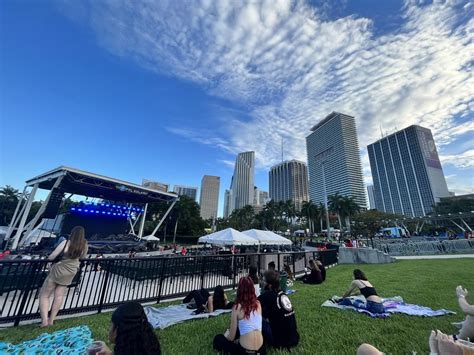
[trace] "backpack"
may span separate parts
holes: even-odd
[[[277,346],[284,348],[289,349],[298,345],[300,336],[297,330],[296,320],[293,308],[290,300],[286,294],[282,291],[280,291],[277,296],[277,307],[279,312],[281,316],[281,321],[286,323],[286,326],[289,330],[289,332],[280,335]]]

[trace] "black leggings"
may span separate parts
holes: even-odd
[[[183,300],[183,303],[189,303],[192,299],[195,302],[198,309],[202,307],[206,304],[208,299],[210,295],[208,291],[204,289],[200,289],[202,290],[194,290],[189,293]]]
[[[255,354],[262,355],[266,355],[266,350],[264,344],[260,349],[256,350],[248,350],[244,348],[238,343],[229,340],[222,334],[220,334],[215,336],[213,343],[214,350],[222,352],[225,354],[236,355]]]

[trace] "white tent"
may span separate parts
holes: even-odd
[[[290,240],[270,231],[266,231],[260,230],[253,229],[242,232],[242,233],[254,239],[260,243],[258,244],[265,245],[292,245],[291,239]]]
[[[225,245],[229,246],[234,245],[254,245],[258,244],[258,241],[232,228],[228,228],[205,236],[199,238],[199,243],[206,243],[218,245]]]
[[[152,242],[156,242],[160,241],[160,239],[152,235],[149,235],[144,237],[141,239],[147,241]]]

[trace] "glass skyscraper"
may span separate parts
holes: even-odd
[[[271,168],[269,174],[269,187],[270,199],[277,201],[283,201],[292,200],[297,211],[300,211],[302,206],[303,201],[309,201],[308,190],[308,172],[306,163],[295,160],[285,161],[272,167]]]
[[[239,153],[237,156],[234,169],[234,173],[232,179],[229,196],[231,200],[228,206],[228,213],[231,214],[234,209],[239,209],[247,205],[253,205],[254,182],[255,166],[255,152],[254,151]]]
[[[311,200],[315,203],[324,203],[324,186],[325,184],[327,196],[337,193],[344,196],[353,197],[361,208],[366,208],[366,197],[363,179],[356,125],[354,117],[336,112],[333,112],[317,124],[311,129],[312,133],[306,139],[309,177],[309,195]]]
[[[413,217],[424,216],[432,211],[432,207],[442,197],[448,197],[449,193],[433,137],[429,129],[417,125],[413,125],[387,136],[368,146],[368,152],[374,185],[374,197],[376,209],[385,212],[405,215]]]

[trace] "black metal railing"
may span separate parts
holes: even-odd
[[[101,312],[106,309],[114,308],[121,303],[132,300],[144,303],[158,303],[162,300],[181,297],[194,289],[206,288],[211,289],[218,285],[228,289],[235,288],[240,277],[246,275],[250,265],[255,265],[262,272],[266,269],[269,262],[273,260],[279,270],[283,270],[286,263],[294,275],[302,274],[310,258],[319,257],[325,265],[337,264],[337,250],[328,250],[317,252],[296,252],[220,255],[182,256],[161,256],[129,259],[125,258],[87,259],[81,261],[81,268],[66,292],[64,303],[59,314],[75,314],[87,312]],[[12,325],[17,326],[21,321],[39,319],[39,297],[40,289],[48,273],[49,262],[43,260],[2,260],[0,264],[0,324],[7,326]]]

